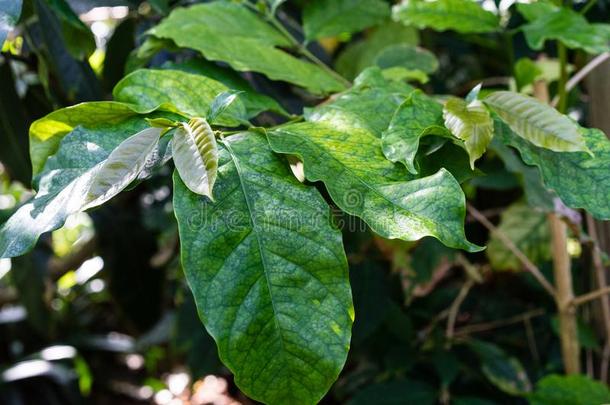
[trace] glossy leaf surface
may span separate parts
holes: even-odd
[[[499,18],[491,12],[484,9],[475,1],[467,0],[437,0],[433,1],[419,0],[406,0],[393,7],[393,15],[394,19],[408,25],[412,25],[419,28],[430,28],[437,31],[453,30],[462,33],[483,33],[495,31],[499,28]]]
[[[210,3],[200,4],[186,8],[177,8],[166,19],[148,32],[156,37],[170,39],[179,46],[198,50],[208,60],[225,62],[238,71],[252,71],[261,73],[274,80],[281,80],[301,86],[316,94],[323,94],[343,90],[344,84],[318,66],[295,57],[279,48],[290,48],[293,44],[277,30],[253,12],[238,4],[229,2],[216,1]]]
[[[330,226],[329,207],[313,187],[305,186],[294,179],[283,160],[272,153],[264,137],[254,133],[240,133],[226,138],[221,148],[219,173],[215,188],[216,203],[187,190],[178,175],[174,176],[174,206],[179,225],[184,270],[196,300],[201,319],[218,344],[221,360],[234,372],[237,385],[252,398],[271,404],[315,404],[324,395],[341,370],[346,359],[354,317],[347,271],[347,263],[342,246],[341,233]]]

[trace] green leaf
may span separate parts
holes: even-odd
[[[375,64],[381,68],[386,69],[394,67],[402,67],[409,70],[418,70],[430,74],[435,72],[438,68],[439,64],[434,54],[427,50],[422,48],[406,44],[399,44],[386,47],[375,57]]]
[[[481,249],[466,240],[463,227],[465,199],[459,184],[448,171],[442,169],[433,176],[417,179],[409,175],[404,168],[389,161],[382,155],[381,140],[371,133],[360,128],[333,127],[331,122],[309,122],[288,125],[269,132],[268,136],[272,149],[277,152],[296,155],[303,161],[306,178],[311,181],[324,181],[332,199],[343,211],[361,218],[379,235],[391,239],[416,240],[426,236],[434,236],[448,246],[473,251]]]
[[[502,213],[498,229],[505,235],[534,263],[541,263],[551,258],[550,245],[550,232],[546,215],[533,209],[529,205],[522,203],[515,203]],[[522,270],[522,264],[497,236],[492,233],[486,253],[494,270]]]
[[[484,33],[496,31],[499,27],[499,17],[493,13],[482,8],[477,2],[470,0],[437,0],[433,1],[419,0],[405,0],[400,4],[393,7],[393,19],[407,25],[412,25],[418,28],[430,28],[437,31],[453,30],[462,33]]]
[[[218,166],[218,146],[213,132],[205,119],[199,118],[194,118],[187,123],[183,123],[181,128],[177,129],[172,140],[172,151],[174,162],[182,180],[190,190],[194,193],[206,196],[213,200],[212,191],[217,176]]]
[[[18,20],[21,13],[22,4],[22,0],[0,0],[0,49],[1,49],[8,34],[12,30],[16,24]]]
[[[418,172],[414,164],[414,159],[419,147],[420,139],[427,135],[447,135],[448,131],[443,125],[442,105],[419,90],[415,90],[400,106],[396,111],[388,128],[382,135],[382,141],[383,153],[390,161],[403,163],[411,173],[415,174]]]
[[[582,208],[588,211],[595,217],[601,219],[610,219],[610,156],[610,141],[606,137],[604,133],[596,129],[580,129],[581,133],[589,150],[594,153],[594,157],[582,152],[556,152],[543,148],[537,147],[518,136],[505,124],[499,120],[495,120],[495,134],[504,143],[517,149],[526,164],[538,166],[545,186],[556,192],[563,202],[571,208]]]
[[[194,58],[182,63],[167,62],[162,65],[162,69],[180,70],[189,73],[202,75],[220,82],[230,89],[237,91],[241,91],[239,98],[245,106],[248,117],[254,117],[265,111],[272,111],[282,115],[289,115],[278,102],[270,97],[260,93],[253,89],[251,85],[236,72],[229,68],[220,66],[215,63],[207,61],[201,58]]]
[[[344,34],[350,34],[380,23],[390,17],[390,8],[387,2],[380,0],[314,0],[307,2],[303,10],[303,26],[306,39],[310,41],[321,38],[332,37]]]
[[[229,91],[227,87],[218,81],[202,76],[175,70],[162,70],[142,69],[134,72],[125,77],[114,87],[113,94],[115,100],[136,105],[143,109],[151,110],[162,104],[171,104],[180,112],[193,117],[207,115],[211,105],[219,94]],[[241,121],[246,115],[245,108],[242,102],[238,99],[217,118],[217,124],[225,126],[239,126]]]
[[[213,124],[218,116],[219,116],[226,110],[234,103],[238,100],[238,97],[241,92],[232,90],[218,94],[215,98],[210,106],[209,111],[207,115],[207,119]],[[243,121],[247,121],[245,114],[245,110],[243,110],[244,115],[240,117],[235,117]]]
[[[282,159],[271,152],[264,136],[254,133],[240,133],[226,138],[220,152],[220,168],[215,188],[217,203],[190,192],[176,174],[174,178],[174,205],[180,233],[182,262],[188,282],[194,294],[201,319],[217,343],[222,361],[235,375],[236,384],[251,398],[270,404],[315,404],[320,400],[337,377],[345,362],[349,346],[353,313],[346,258],[343,251],[341,233],[331,227],[328,206],[315,188],[303,185],[292,176]]]
[[[100,122],[94,127],[85,128],[78,126],[63,138],[56,154],[48,159],[39,178],[39,190],[34,198],[20,207],[0,228],[0,257],[15,257],[23,254],[32,248],[41,234],[57,229],[62,226],[68,216],[83,209],[92,184],[100,167],[112,152],[125,138],[148,127],[144,119],[132,116],[119,121]]]
[[[117,125],[140,113],[150,112],[144,109],[139,109],[135,106],[123,103],[108,101],[83,103],[57,110],[34,122],[30,128],[30,153],[34,175],[40,174],[49,156],[55,154],[62,140],[67,134],[78,126],[86,128],[104,127],[111,131],[112,125]]]
[[[520,58],[515,65],[514,70],[514,74],[518,90],[520,90],[524,87],[528,85],[533,84],[543,73],[542,69],[538,66],[535,62],[528,58]]]
[[[507,170],[518,175],[521,179],[527,203],[532,207],[544,212],[552,212],[555,210],[554,203],[555,198],[557,198],[556,194],[546,189],[543,183],[539,170],[535,167],[529,166],[525,164],[514,149],[508,147],[495,137],[491,144],[490,148],[502,159]]]
[[[130,137],[117,146],[108,157],[96,169],[85,199],[83,210],[101,205],[121,192],[135,180],[150,161],[154,159],[154,152],[158,145],[162,129],[158,128],[147,128]]]
[[[493,121],[488,111],[479,100],[475,100],[469,103],[459,98],[451,97],[445,104],[443,110],[443,116],[445,125],[455,137],[464,141],[464,146],[470,157],[470,165],[474,171],[474,163],[485,151],[493,136]]]
[[[570,49],[581,49],[592,54],[597,54],[610,51],[610,24],[590,24],[582,14],[565,7],[559,7],[539,1],[531,4],[521,3],[517,5],[518,11],[531,22],[522,26],[528,45],[535,50],[541,50],[546,40],[558,40]]]
[[[337,56],[336,67],[337,71],[345,77],[351,80],[368,67],[374,66],[377,55],[387,47],[398,44],[404,44],[414,46],[418,44],[418,33],[416,29],[412,27],[408,27],[402,24],[389,21],[371,30],[372,31],[366,38],[359,40],[350,42],[341,53]]]
[[[579,405],[602,404],[610,402],[610,391],[606,385],[582,375],[572,375],[568,376],[552,375],[548,375],[538,382],[535,391],[527,397],[531,405]]]
[[[331,102],[323,103],[312,109],[306,109],[305,116],[307,120],[319,122],[332,122],[334,127],[353,128],[363,128],[379,137],[388,126],[396,109],[414,89],[407,84],[386,79],[379,68],[368,68],[357,77],[352,88],[334,97]]]
[[[179,46],[198,50],[208,60],[225,62],[238,71],[252,71],[261,73],[273,80],[281,80],[301,86],[316,94],[325,94],[343,90],[343,83],[318,66],[299,59],[280,49],[293,47],[292,43],[277,30],[244,6],[230,2],[217,1],[209,3],[196,5],[186,8],[177,8],[163,21],[148,32],[155,37],[171,39]]]
[[[484,99],[485,104],[492,108],[511,128],[515,133],[537,146],[559,152],[568,152],[589,151],[576,123],[569,118],[548,105],[528,96],[508,91],[499,91],[491,94]]]
[[[74,58],[78,60],[84,60],[95,51],[96,45],[94,37],[91,31],[80,19],[65,0],[48,0],[48,4],[58,18],[60,22],[62,34],[67,49]]]
[[[489,381],[501,390],[512,395],[522,395],[527,392],[531,391],[531,383],[523,366],[517,358],[508,356],[501,348],[491,343],[479,341],[472,341],[469,345],[472,350],[477,354],[481,362],[481,369],[483,373]]]

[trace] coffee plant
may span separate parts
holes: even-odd
[[[219,1],[165,6],[164,16],[149,26],[126,61],[126,74],[113,85],[112,100],[87,101],[55,110],[33,122],[28,131],[34,195],[13,211],[0,228],[0,258],[17,258],[34,248],[43,234],[60,229],[69,217],[98,207],[173,168],[172,210],[178,227],[181,265],[203,326],[215,341],[221,362],[233,373],[236,385],[250,398],[269,404],[316,404],[325,396],[345,366],[352,338],[352,324],[360,315],[354,304],[344,240],[358,235],[360,227],[371,231],[380,244],[421,241],[457,256],[469,275],[447,315],[452,323],[467,292],[482,280],[483,269],[466,259],[481,256],[487,241],[468,239],[464,226],[467,214],[490,231],[487,253],[492,269],[525,269],[555,303],[563,369],[570,375],[581,371],[576,307],[592,300],[604,299],[607,287],[575,297],[568,251],[568,238],[598,250],[595,239],[581,229],[578,209],[599,220],[610,220],[610,141],[601,130],[582,126],[579,114],[569,114],[574,89],[610,53],[610,24],[589,22],[586,15],[595,2],[585,5],[541,0],[525,3],[454,0],[406,0],[393,4],[384,0]],[[528,54],[508,68],[513,76],[501,84],[481,76],[466,78],[472,85],[460,95],[434,94],[427,82],[448,63],[418,44],[419,31],[481,44],[501,42],[513,56],[512,44],[522,35]],[[519,375],[520,366],[512,359],[482,370],[502,391],[537,404],[596,404],[610,401],[607,388],[582,376],[545,378],[534,390],[520,375],[508,383],[499,380],[497,366]],[[471,204],[473,182],[497,181],[483,162],[498,159],[523,189],[524,197],[503,212],[497,226]],[[24,1],[41,25],[53,24],[55,35],[71,38],[66,51],[79,62],[95,48],[84,25],[70,9],[57,12],[57,1]],[[19,19],[21,1],[0,0],[0,42]],[[474,341],[470,349],[480,360],[506,356],[497,347]],[[416,403],[416,399],[381,402],[388,385],[352,403]],[[553,282],[535,263],[552,260]],[[177,56],[159,66],[154,59],[167,52]],[[440,375],[445,390],[455,377]],[[459,341],[448,327],[448,343]],[[45,23],[46,13],[60,16]],[[338,55],[331,64],[325,53]]]

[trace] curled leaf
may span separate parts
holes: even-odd
[[[187,123],[183,123],[181,127],[176,130],[172,142],[172,150],[174,162],[180,176],[187,187],[194,193],[206,196],[213,200],[212,193],[213,186],[216,179],[218,166],[218,146],[213,132],[207,121],[202,118],[193,118]]]
[[[470,165],[474,170],[474,163],[485,151],[493,136],[493,122],[489,112],[479,100],[475,100],[469,103],[461,99],[455,98],[450,98],[446,103],[443,110],[443,116],[446,126],[454,136],[464,141],[464,145],[470,157]]]
[[[145,167],[152,156],[163,130],[160,128],[148,128],[139,132],[122,142],[97,169],[85,198],[85,202],[83,210],[98,206],[106,202],[126,188],[130,183],[134,181]]]

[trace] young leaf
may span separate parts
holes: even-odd
[[[576,123],[553,108],[535,99],[525,95],[508,91],[499,91],[491,94],[484,99],[484,103],[490,107],[520,136],[538,146],[560,152],[566,152],[589,151]]]
[[[468,242],[464,234],[463,223],[465,212],[465,199],[459,184],[448,171],[442,169],[432,176],[416,179],[409,175],[404,168],[387,160],[381,153],[381,140],[368,131],[358,128],[333,127],[327,122],[308,122],[284,126],[268,133],[268,138],[273,151],[296,155],[303,161],[306,178],[311,181],[324,181],[332,199],[343,211],[361,218],[379,235],[392,239],[415,240],[432,235],[448,246],[469,251],[479,251],[479,247]]]
[[[171,15],[149,31],[151,35],[160,38],[172,39],[178,46],[198,50],[207,60],[227,62],[235,71],[252,71],[261,73],[273,80],[282,80],[301,86],[316,94],[326,94],[343,90],[345,86],[342,82],[317,65],[299,59],[280,49],[294,46],[283,34],[244,6],[233,2],[216,1],[184,8],[175,8]]]
[[[555,191],[566,205],[572,208],[584,208],[595,217],[601,219],[610,219],[610,142],[601,130],[591,129],[580,129],[589,150],[594,153],[594,157],[582,152],[561,153],[538,147],[516,135],[506,124],[496,118],[495,123],[495,134],[504,143],[517,149],[526,164],[538,166],[544,183],[550,189]]]
[[[220,145],[220,171],[215,189],[216,203],[190,192],[178,175],[174,174],[174,207],[179,227],[183,268],[195,298],[201,319],[217,343],[220,356],[225,365],[235,374],[235,382],[249,397],[270,404],[316,404],[336,379],[346,360],[354,315],[345,254],[343,250],[341,232],[331,226],[328,206],[315,188],[301,184],[294,178],[281,158],[272,153],[264,136],[256,133],[241,133],[226,138]]]
[[[322,38],[338,36],[342,34],[350,34],[380,23],[387,19],[390,15],[390,9],[388,3],[382,0],[313,0],[307,2],[303,10],[303,27],[306,39],[310,41]]]
[[[22,0],[0,0],[0,47],[1,49],[8,34],[13,28],[17,22],[21,13],[22,4]]]
[[[84,128],[79,126],[64,137],[56,154],[49,158],[39,178],[40,189],[34,198],[20,207],[0,228],[0,257],[15,257],[23,254],[32,248],[41,234],[61,227],[68,216],[83,209],[91,185],[100,167],[114,149],[124,141],[126,137],[148,127],[144,118],[132,117],[119,122],[114,122],[108,125],[99,122],[97,127]]]
[[[190,190],[194,193],[206,196],[213,200],[212,190],[216,179],[218,167],[218,147],[214,133],[205,119],[201,118],[194,118],[187,123],[183,123],[182,127],[176,130],[172,140],[172,150],[174,162],[177,170],[182,180]]]
[[[505,235],[531,260],[535,263],[540,263],[551,258],[550,245],[550,231],[546,214],[535,210],[525,203],[515,203],[501,214],[501,219],[498,229]],[[498,237],[492,234],[486,252],[493,270],[513,270],[517,271],[522,269],[522,264]]]
[[[582,14],[565,7],[559,7],[540,1],[528,4],[522,3],[517,4],[518,11],[531,21],[522,28],[529,46],[534,49],[541,50],[546,40],[559,40],[570,49],[581,49],[592,54],[596,54],[610,51],[610,24],[590,24]]]
[[[445,125],[455,137],[464,141],[465,147],[470,157],[470,164],[472,169],[474,169],[474,163],[485,151],[493,136],[493,122],[488,111],[479,100],[475,100],[469,103],[461,99],[453,97],[446,101],[443,111],[443,116]]]
[[[382,141],[383,153],[390,161],[403,163],[412,174],[418,174],[413,161],[418,150],[420,138],[427,135],[447,135],[449,131],[444,127],[442,105],[420,91],[416,89],[396,111],[388,128],[382,135]]]
[[[114,100],[136,105],[145,109],[151,109],[164,104],[171,104],[180,112],[192,116],[206,116],[210,106],[218,95],[230,91],[225,85],[207,77],[176,70],[164,70],[142,69],[129,74],[116,85],[113,91]],[[245,107],[238,97],[218,115],[217,124],[225,126],[239,126],[246,115]]]
[[[499,17],[489,11],[483,9],[477,2],[470,0],[437,0],[433,1],[419,0],[403,0],[403,2],[393,7],[393,19],[407,25],[412,25],[419,28],[430,28],[437,31],[453,30],[462,33],[483,33],[496,31],[499,27]]]
[[[82,210],[101,205],[115,196],[123,190],[138,177],[140,173],[146,166],[159,142],[159,138],[162,132],[162,128],[147,128],[130,137],[117,146],[108,157],[98,168],[89,187]]]

